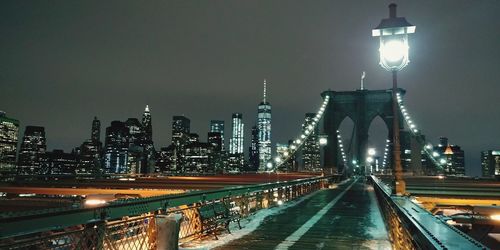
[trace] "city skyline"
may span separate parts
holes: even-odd
[[[387,13],[382,3],[318,3],[306,6],[296,1],[284,6],[272,1],[266,3],[228,3],[224,6],[193,5],[186,3],[170,3],[158,6],[146,5],[144,11],[132,5],[96,13],[94,18],[79,18],[94,10],[89,3],[63,3],[56,6],[40,5],[4,4],[1,15],[10,22],[2,22],[2,48],[8,48],[0,62],[4,72],[0,80],[2,108],[8,116],[20,121],[20,139],[27,125],[45,126],[48,148],[69,150],[88,138],[90,120],[96,115],[104,125],[131,117],[139,117],[145,104],[149,104],[154,115],[153,140],[156,146],[166,146],[171,139],[169,126],[173,115],[184,114],[192,119],[193,130],[204,136],[209,119],[220,119],[229,124],[231,112],[242,112],[246,124],[253,124],[255,102],[260,96],[262,78],[269,79],[273,103],[273,146],[297,135],[305,113],[314,111],[321,102],[319,92],[326,90],[353,90],[359,88],[359,75],[366,70],[366,89],[390,88],[389,75],[377,65],[377,40],[371,37],[370,31]],[[452,1],[422,5],[404,2],[400,13],[417,26],[418,32],[412,38],[412,56],[410,64],[400,75],[400,86],[408,91],[405,100],[421,130],[430,141],[437,143],[439,136],[447,136],[465,150],[468,174],[480,175],[480,151],[498,148],[500,120],[496,110],[499,72],[495,70],[495,55],[499,55],[498,38],[491,31],[498,26],[498,6],[487,2]],[[245,150],[250,142],[250,125],[245,130]],[[348,12],[352,21],[340,22],[341,12]],[[122,29],[104,34],[123,25],[131,28],[129,33]],[[188,23],[176,22],[165,29],[163,24],[187,19]],[[97,20],[102,25],[88,28]],[[96,41],[87,41],[85,37],[92,37]],[[153,7],[163,11],[150,12]],[[283,23],[293,29],[283,29]],[[147,12],[151,19],[143,19]],[[70,16],[65,12],[75,10]],[[222,8],[224,15],[217,15]],[[177,54],[172,48],[180,48]],[[195,53],[204,55],[201,59]]]

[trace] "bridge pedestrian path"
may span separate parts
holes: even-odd
[[[364,178],[360,177],[344,183],[333,189],[323,189],[296,205],[286,208],[280,213],[266,218],[257,229],[241,238],[232,241],[216,249],[224,250],[229,249],[391,249],[387,231],[383,222],[372,187],[366,184]]]

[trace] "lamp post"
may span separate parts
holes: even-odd
[[[393,3],[389,5],[389,18],[383,19],[376,28],[372,30],[372,36],[376,37],[380,37],[380,63],[381,67],[391,72],[393,83],[392,89],[393,133],[393,142],[394,178],[395,176],[393,193],[397,195],[405,195],[405,183],[402,176],[401,154],[399,132],[399,120],[397,100],[397,72],[407,66],[409,62],[409,57],[408,34],[415,33],[415,27],[411,24],[403,17],[396,17],[396,4]]]
[[[366,163],[367,161],[369,165],[366,166],[365,171],[365,175],[371,174],[372,172],[373,164],[375,160],[375,158],[376,152],[374,148],[369,148],[367,152],[368,154],[368,158],[367,156]]]

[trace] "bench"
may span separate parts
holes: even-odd
[[[209,235],[207,234],[213,233],[215,239],[218,239],[217,234],[217,230],[222,227],[226,229],[230,233],[229,225],[231,221],[237,222],[240,229],[241,229],[240,220],[240,213],[229,208],[232,206],[227,202],[223,201],[221,202],[219,201],[201,205],[197,208],[201,223],[201,233]]]

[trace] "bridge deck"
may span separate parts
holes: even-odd
[[[338,249],[391,249],[387,232],[382,220],[373,189],[360,178],[343,184],[335,189],[320,190],[306,200],[292,207],[287,208],[281,213],[268,218],[253,232],[239,239],[230,242],[216,249]]]

